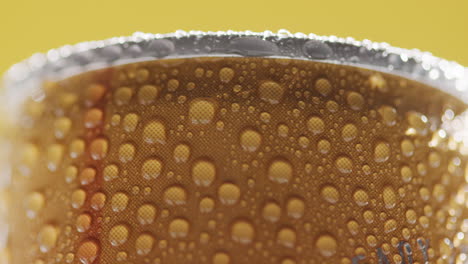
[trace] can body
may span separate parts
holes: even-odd
[[[20,115],[9,136],[13,150],[9,156],[11,167],[11,185],[9,189],[9,236],[7,253],[10,263],[253,263],[466,263],[468,220],[467,197],[468,159],[463,144],[457,141],[457,124],[468,106],[457,98],[422,83],[384,73],[356,67],[290,59],[215,57],[156,60],[112,67],[85,73],[56,82],[43,83],[44,97],[23,101]]]

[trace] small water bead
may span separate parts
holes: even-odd
[[[390,145],[386,142],[380,141],[382,142],[377,143],[374,149],[374,160],[377,162],[384,162],[388,160],[389,159],[391,154]]]
[[[415,147],[413,143],[408,139],[403,139],[401,143],[401,150],[404,156],[409,157],[413,155],[415,150]]]
[[[334,255],[337,251],[337,242],[334,237],[333,237],[329,235],[321,235],[317,240],[315,244],[321,255],[325,257],[330,257]]]
[[[159,94],[161,89],[160,88],[153,85],[145,85],[141,87],[140,88],[137,95],[138,98],[138,102],[143,105],[149,105],[153,103]]]
[[[104,206],[107,198],[105,194],[101,192],[96,192],[91,198],[90,205],[91,203],[91,208],[92,208],[97,211],[102,209]]]
[[[421,187],[419,190],[419,194],[421,198],[425,201],[428,201],[430,198],[430,191],[425,187]]]
[[[387,92],[388,90],[387,84],[385,79],[384,78],[381,74],[375,73],[377,74],[372,74],[369,78],[369,82],[371,89],[376,89],[381,92]]]
[[[119,87],[115,92],[113,96],[114,102],[117,106],[120,106],[128,104],[131,99],[133,95],[133,89],[132,89],[128,87]]]
[[[177,163],[183,163],[187,162],[190,156],[191,152],[191,150],[189,146],[185,144],[180,144],[176,146],[173,153],[174,159]]]
[[[178,80],[176,79],[170,79],[167,83],[167,89],[169,92],[173,92],[177,90],[180,84]]]
[[[154,237],[151,235],[147,233],[146,233],[139,235],[135,242],[135,246],[136,252],[138,255],[144,256],[150,253],[150,252],[153,248],[154,242]]]
[[[89,148],[91,156],[94,160],[101,160],[106,157],[108,150],[108,140],[104,138],[100,137],[93,139],[90,145],[90,148]]]
[[[292,197],[287,200],[286,207],[287,215],[292,218],[297,219],[301,218],[304,214],[305,210],[305,204],[302,198]]]
[[[99,126],[102,122],[104,114],[103,113],[101,109],[97,108],[92,108],[85,113],[84,120],[84,126],[87,128],[95,128]]]
[[[280,184],[287,183],[292,179],[293,175],[293,168],[291,164],[288,160],[281,158],[275,158],[270,164],[268,170],[267,175],[268,173],[268,178],[272,181]]]
[[[126,225],[122,224],[118,224],[120,225],[116,225],[110,229],[108,236],[109,242],[110,242],[112,246],[117,247],[124,244],[128,239],[129,233],[129,229]]]
[[[119,251],[116,255],[116,260],[119,261],[123,261],[127,260],[128,256],[127,252],[123,251]]]
[[[400,170],[401,177],[403,181],[407,183],[411,181],[413,177],[413,174],[411,168],[407,166],[402,166]]]
[[[85,144],[84,140],[80,139],[75,139],[71,141],[69,148],[69,154],[71,158],[77,158],[81,156],[84,153],[85,149]]]
[[[219,72],[219,77],[221,81],[221,82],[225,83],[229,83],[234,77],[235,73],[233,69],[227,67],[223,67]]]
[[[199,204],[200,212],[204,213],[208,213],[212,212],[215,206],[215,200],[209,197],[205,197],[201,199]]]
[[[125,115],[124,120],[123,118],[122,126],[125,131],[130,133],[131,132],[135,131],[139,121],[139,117],[137,114],[133,113],[128,113],[130,114]]]
[[[385,233],[389,233],[395,231],[397,229],[397,225],[398,225],[396,221],[394,219],[391,219],[387,220],[384,224],[384,231]]]
[[[68,263],[72,263],[75,257],[76,256],[72,253],[67,253],[65,257],[65,262]]]
[[[73,191],[71,197],[71,204],[73,208],[77,209],[83,206],[87,196],[85,191],[81,189],[76,189],[78,190]]]
[[[240,138],[240,143],[242,147],[243,150],[249,152],[253,152],[257,150],[260,146],[262,142],[262,137],[260,133],[252,129],[246,129],[241,133]]]
[[[285,91],[284,87],[277,83],[273,81],[262,81],[260,85],[258,91],[259,97],[263,100],[271,104],[277,104],[280,102],[284,95]]]
[[[286,227],[279,230],[277,234],[277,243],[283,246],[287,247],[292,248],[295,246],[296,240],[296,233],[293,229],[289,228]]]
[[[98,243],[92,240],[89,240],[82,242],[79,247],[76,254],[78,258],[82,264],[92,264],[97,259],[100,249],[100,247]]]
[[[79,180],[82,185],[87,185],[92,183],[93,182],[94,182],[96,175],[96,169],[95,169],[91,167],[86,167],[88,168],[83,169],[79,176]]]
[[[255,233],[254,226],[253,228],[252,224],[247,221],[243,220],[237,220],[232,224],[231,229],[231,237],[233,241],[243,244],[249,244],[253,241]]]
[[[306,136],[302,136],[298,138],[298,144],[303,148],[308,148],[310,144],[310,142],[309,138],[305,137]]]
[[[323,120],[319,117],[315,116],[311,117],[310,117],[307,122],[307,127],[314,135],[324,132],[325,128],[325,124]]]
[[[105,166],[103,170],[103,177],[105,181],[110,181],[115,179],[119,177],[119,169],[117,165],[115,164],[110,164],[106,166]]]
[[[223,252],[218,252],[214,254],[212,258],[212,264],[230,264],[231,262],[230,256],[227,254]]]
[[[155,206],[151,204],[145,204],[141,206],[140,206],[137,211],[137,218],[138,222],[142,225],[148,225],[153,223],[156,217],[156,215],[157,211]]]
[[[355,235],[359,233],[359,226],[358,222],[357,222],[354,220],[350,220],[349,222],[348,220],[347,227],[349,232],[353,235]]]
[[[113,114],[115,115],[112,115],[110,122],[111,125],[114,126],[118,126],[120,124],[121,120],[121,115],[117,114]]]
[[[171,237],[176,238],[183,238],[187,236],[188,235],[190,226],[188,221],[182,218],[175,218],[177,219],[172,220],[169,225],[169,230],[168,230]]]
[[[375,215],[373,211],[368,210],[364,211],[363,216],[363,217],[366,222],[366,223],[370,224],[374,222],[374,219]]]
[[[182,187],[177,185],[175,186],[171,186],[169,187],[164,191],[163,198],[166,203],[166,204],[174,206],[177,205],[181,205],[186,204],[187,200],[187,193],[185,189]]]
[[[143,178],[147,180],[153,180],[160,176],[162,172],[163,168],[163,164],[162,161],[156,158],[152,158],[147,160],[143,163],[141,171],[142,175]]]
[[[415,224],[417,219],[417,215],[415,211],[412,209],[408,209],[405,214],[407,222],[410,224]]]
[[[271,114],[270,114],[266,112],[262,112],[260,115],[260,120],[264,123],[269,123],[271,120]]]
[[[438,183],[433,186],[433,196],[438,202],[442,202],[445,199],[446,193],[445,187],[442,184]]]
[[[47,160],[47,168],[51,171],[55,171],[59,168],[58,167],[62,160],[64,152],[64,146],[60,144],[54,143],[49,146],[47,150],[46,156]]]
[[[46,226],[42,227],[38,234],[37,239],[37,241],[39,245],[40,251],[44,253],[48,252],[53,248],[56,246],[57,239],[59,234],[59,230],[55,226],[51,225],[44,225]]]
[[[385,206],[388,209],[394,208],[397,202],[397,196],[393,188],[389,186],[385,186],[383,190],[383,198]]]
[[[76,228],[78,232],[85,232],[89,229],[91,225],[92,219],[91,215],[86,213],[83,213],[78,216],[75,223]]]
[[[135,146],[131,143],[125,143],[120,146],[118,151],[119,159],[121,162],[126,163],[131,161],[135,158],[134,157],[136,150]]]
[[[281,207],[275,202],[269,202],[267,203],[266,203],[262,210],[262,215],[265,220],[272,222],[276,222],[280,219],[281,213]],[[300,215],[299,217],[296,218],[300,218]]]
[[[352,110],[358,111],[362,109],[363,108],[365,103],[364,99],[362,95],[356,92],[349,92],[347,95],[346,99],[348,104]]]
[[[90,106],[97,103],[97,102],[103,98],[107,90],[105,86],[101,84],[90,84],[86,89],[84,95],[85,99],[85,103],[89,106]]]
[[[112,210],[115,212],[120,212],[124,211],[127,207],[129,200],[129,196],[125,193],[121,192],[117,192],[112,196],[111,203]]]
[[[329,80],[324,78],[320,78],[316,80],[315,85],[315,90],[321,94],[323,96],[327,96],[331,93],[333,88]]]
[[[200,159],[200,160],[195,161],[192,167],[192,178],[196,185],[206,187],[211,185],[211,184],[214,180],[216,176],[216,168],[213,162],[204,159]]]
[[[357,205],[362,206],[366,206],[369,202],[369,198],[368,193],[361,189],[358,189],[354,192],[353,197]]]
[[[377,238],[373,235],[370,235],[366,237],[366,241],[368,245],[372,247],[376,247],[378,242]]]
[[[329,141],[325,139],[321,139],[317,144],[317,148],[320,153],[325,154],[329,153],[331,149],[331,145],[330,141]]]
[[[29,143],[27,143],[22,147],[21,154],[21,165],[28,167],[30,169],[35,164],[39,157],[39,150],[37,146],[33,144]]]
[[[353,162],[349,157],[345,156],[339,156],[335,161],[335,166],[341,173],[348,174],[352,172],[353,168]]]
[[[412,111],[409,111],[406,116],[410,129],[414,129],[414,132],[420,135],[426,135],[428,131],[429,126],[427,117],[424,115],[420,113]]]
[[[282,260],[281,263],[282,264],[296,264],[296,261],[290,258],[286,258]]]
[[[442,158],[440,154],[437,152],[433,151],[429,153],[428,160],[429,165],[433,168],[438,168],[440,166]]]
[[[397,116],[398,116],[397,112],[395,108],[387,105],[383,105],[385,106],[381,106],[378,110],[379,114],[380,114],[383,121],[387,126],[393,126],[396,124]]]
[[[346,124],[343,128],[341,134],[344,141],[348,142],[353,140],[357,137],[358,133],[358,131],[357,127],[353,124]]]
[[[219,187],[218,192],[218,197],[222,204],[228,205],[232,205],[237,203],[239,199],[241,194],[240,192],[240,188],[236,185],[232,183],[224,183]]]
[[[26,215],[30,218],[35,218],[40,211],[44,208],[45,204],[45,198],[43,194],[39,192],[36,191],[31,193],[26,197],[24,204],[25,204],[26,211]]]
[[[65,137],[69,132],[71,128],[72,124],[72,122],[69,118],[65,117],[60,117],[55,120],[53,125],[54,129],[54,133],[56,137],[60,139]]]
[[[144,127],[143,134],[143,139],[146,143],[153,144],[157,143],[162,144],[163,144],[167,141],[166,134],[166,126],[160,121],[156,120],[150,122]]]
[[[195,99],[190,103],[189,112],[188,116],[191,123],[191,124],[198,125],[205,125],[211,123],[214,118],[216,110],[215,104],[212,102],[208,100],[200,99]]]
[[[289,129],[287,125],[283,124],[279,124],[277,128],[277,130],[278,136],[283,137],[287,137],[289,133]]]
[[[323,198],[324,199],[328,202],[334,204],[338,202],[340,197],[340,195],[338,191],[335,187],[331,186],[326,186],[321,189],[321,194]]]

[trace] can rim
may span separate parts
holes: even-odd
[[[52,49],[45,53],[37,53],[9,68],[3,77],[4,93],[9,99],[30,96],[37,98],[42,98],[41,83],[45,80],[58,80],[92,70],[130,63],[157,59],[210,56],[242,56],[298,59],[348,65],[380,71],[415,80],[440,89],[468,103],[468,69],[453,61],[446,60],[416,49],[412,50],[394,47],[385,42],[379,43],[368,40],[358,41],[351,37],[341,38],[334,36],[319,36],[314,34],[292,33],[286,30],[257,32],[247,31],[187,31],[178,30],[167,34],[156,34],[137,32],[130,36],[109,38],[105,40],[84,42],[73,45],[66,45],[56,49]]]

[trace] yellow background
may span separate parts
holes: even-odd
[[[352,36],[359,40],[367,38],[376,41],[384,41],[396,46],[408,48],[418,48],[448,59],[457,61],[468,67],[468,0],[462,0],[393,0],[340,1],[324,0],[320,1],[310,0],[297,1],[289,0],[233,0],[229,1],[201,0],[153,0],[149,1],[133,0],[83,0],[79,1],[63,0],[0,0],[0,72],[4,71],[12,64],[30,56],[32,53],[82,41],[108,38],[113,36],[128,35],[136,31],[159,33],[167,33],[177,29],[192,30],[245,30],[262,31],[267,29],[275,31],[284,27],[292,32],[314,33],[323,35]]]

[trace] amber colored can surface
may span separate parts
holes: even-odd
[[[13,143],[8,222],[10,231],[7,250],[3,253],[11,264],[81,263],[85,264],[198,263],[223,264],[264,263],[298,264],[307,263],[353,264],[362,263],[466,263],[468,222],[468,157],[457,137],[457,123],[468,107],[459,99],[419,82],[363,68],[292,59],[223,57],[163,59],[111,67],[81,74],[56,82],[43,83],[44,98],[23,102],[20,118],[10,136]]]

